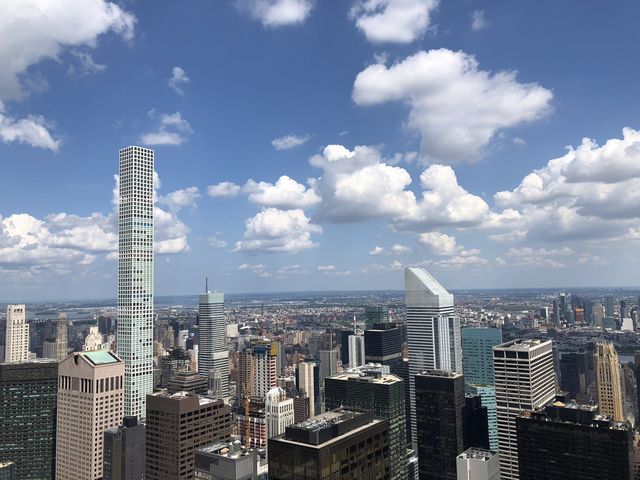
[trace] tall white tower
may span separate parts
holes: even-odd
[[[25,305],[7,305],[6,333],[5,350],[5,362],[9,363],[25,361],[29,359],[29,326],[26,321]]]
[[[198,323],[198,373],[212,379],[219,378],[220,382],[216,382],[218,391],[212,393],[224,397],[229,397],[229,355],[225,340],[226,326],[224,310],[224,293],[207,291],[199,296]]]
[[[293,398],[287,398],[286,393],[281,387],[275,387],[267,393],[265,400],[265,415],[267,423],[267,438],[271,438],[285,433],[286,427],[294,424],[294,403]]]
[[[356,368],[365,365],[365,354],[364,335],[348,335],[349,361],[349,368]]]
[[[517,480],[519,476],[516,419],[524,410],[534,410],[554,400],[556,392],[556,385],[551,341],[531,340],[516,340],[493,347],[494,368],[497,408],[497,423],[500,463],[500,475],[502,480]]]
[[[409,362],[412,442],[416,444],[415,391],[414,376],[424,370],[435,369],[462,373],[462,353],[459,320],[454,313],[454,297],[443,287],[424,269],[412,267],[405,269],[405,292],[407,336],[409,352]]]
[[[119,189],[119,237],[117,355],[125,362],[125,415],[144,418],[146,409],[146,395],[153,391],[153,274],[154,217],[153,202],[154,150],[135,146],[131,146],[120,150]]]
[[[314,364],[310,362],[302,362],[298,364],[298,390],[304,390],[309,399],[309,404],[310,416],[315,416],[315,398],[316,394],[314,386]]]

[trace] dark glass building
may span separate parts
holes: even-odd
[[[374,417],[389,420],[389,443],[391,462],[391,478],[395,480],[407,480],[407,459],[404,393],[404,382],[401,378],[391,374],[384,374],[381,367],[368,365],[325,379],[325,406],[328,411],[342,407],[358,410],[369,410],[374,412]]]
[[[397,368],[398,364],[402,359],[402,334],[400,329],[393,323],[378,323],[374,324],[364,332],[365,342],[365,363],[378,363],[389,366],[393,369]]]
[[[589,354],[585,351],[574,351],[572,352],[560,352],[560,357],[559,362],[560,372],[561,388],[563,392],[567,392],[571,398],[576,399],[581,395],[586,393],[590,381],[589,377],[588,360]]]
[[[593,406],[566,405],[558,401],[540,410],[526,412],[516,419],[520,480],[545,480],[549,479],[576,480],[592,479],[605,480],[633,480],[634,435],[632,427],[627,423],[617,423],[597,415],[597,408]]]
[[[175,347],[170,351],[168,355],[160,358],[160,367],[161,371],[160,384],[160,388],[166,388],[171,378],[174,376],[175,372],[180,371],[189,370],[191,366],[191,358],[188,352],[180,347]]]
[[[389,321],[389,312],[387,306],[365,306],[365,313],[367,327],[377,323],[385,323]]]
[[[54,360],[43,359],[20,363],[0,363],[0,417],[2,427],[0,431],[0,462],[15,462],[16,478],[23,480],[46,480],[54,478],[55,466],[56,416],[58,372],[58,363]]]
[[[171,393],[176,393],[182,391],[189,391],[201,395],[206,395],[208,390],[208,378],[193,371],[177,371],[169,381],[167,385],[167,390]]]
[[[325,413],[301,423],[287,427],[284,436],[271,438],[268,443],[269,469],[269,479],[274,480],[319,480],[323,479],[360,480],[389,480],[391,476],[391,468],[389,454],[389,424],[387,420],[375,419],[372,412],[360,412],[344,409],[340,409]]]
[[[103,480],[138,480],[144,478],[145,465],[142,460],[145,455],[145,426],[138,421],[136,416],[124,416],[123,425],[109,429],[104,432],[103,471]]]
[[[349,348],[348,337],[354,334],[354,330],[343,330],[339,332],[338,338],[340,350],[341,361],[343,365],[349,365]]]
[[[471,395],[467,394],[465,397],[465,405],[462,412],[464,450],[471,448],[490,450],[489,434],[488,415],[487,407],[482,405],[482,399],[480,395]]]
[[[456,480],[457,476],[456,457],[464,451],[463,412],[465,405],[464,378],[462,374],[439,370],[429,370],[415,376],[416,416],[416,426],[420,480]]]

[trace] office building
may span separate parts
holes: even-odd
[[[392,373],[394,373],[402,359],[402,333],[395,323],[376,323],[364,332],[365,352],[365,363],[376,363],[388,366],[391,368]]]
[[[596,407],[573,404],[565,404],[558,401],[544,408],[526,412],[517,418],[517,437],[521,480],[559,479],[568,480],[596,479],[601,480],[633,480],[634,438],[633,429],[630,424],[614,422],[598,415]]]
[[[6,467],[6,471],[15,470],[16,479],[51,480],[55,478],[56,407],[57,403],[58,365],[55,360],[39,360],[17,363],[0,363],[0,416],[2,427],[0,434],[0,462],[13,462],[13,467]]]
[[[213,443],[222,441],[226,442],[230,441],[231,425],[231,414],[229,406],[221,399],[212,399],[201,397],[191,392],[181,392],[173,394],[166,392],[158,392],[147,396],[146,429],[146,469],[145,480],[191,480],[195,478],[195,453],[197,449]]]
[[[0,480],[19,480],[16,472],[16,464],[11,461],[4,461],[0,460]],[[52,478],[51,476],[47,478]]]
[[[29,326],[26,320],[25,304],[19,305],[7,305],[7,312],[5,338],[5,356],[4,361],[8,363],[25,361],[29,359]]]
[[[68,354],[69,350],[68,344],[69,332],[68,334],[69,326],[69,321],[65,313],[59,313],[56,329],[56,355],[59,362],[63,360]]]
[[[325,378],[336,374],[338,366],[338,359],[337,350],[320,350],[319,353],[320,362],[319,367],[319,372],[320,384],[321,388],[323,387]]]
[[[122,426],[109,428],[104,433],[103,476],[103,480],[139,480],[143,478],[145,465],[142,460],[145,455],[145,425],[138,422],[137,417],[124,417]]]
[[[276,363],[278,352],[278,343],[263,339],[259,340],[252,340],[249,346],[239,353],[239,387],[238,395],[244,398],[246,396],[264,398],[269,390],[277,386]]]
[[[266,448],[267,444],[267,438],[266,399],[262,397],[249,397],[243,401],[243,408],[236,414],[237,428],[241,443],[251,448]]]
[[[463,411],[465,404],[464,379],[461,373],[438,370],[429,370],[415,376],[415,387],[417,442],[420,480],[456,480],[456,457],[464,450]]]
[[[457,472],[457,480],[500,480],[500,465],[498,453],[493,451],[474,448],[470,448],[462,453],[456,458]]]
[[[267,393],[265,401],[265,416],[267,428],[267,438],[269,438],[283,434],[287,426],[294,424],[295,419],[294,408],[294,402],[293,398],[288,398],[283,388],[275,387]]]
[[[118,213],[119,235],[118,266],[117,333],[117,354],[125,363],[125,415],[143,418],[145,414],[146,395],[153,391],[153,347],[154,235],[154,190],[153,186],[154,168],[154,150],[133,146],[119,150],[119,204]]]
[[[350,409],[365,411],[373,411],[375,417],[389,420],[389,455],[391,459],[391,479],[407,480],[407,452],[404,392],[404,382],[401,378],[391,374],[383,373],[383,368],[372,364],[347,371],[325,379],[325,405],[327,410],[333,410],[342,407]]]
[[[124,413],[124,382],[125,366],[121,359],[111,352],[106,350],[78,352],[67,357],[59,364],[56,457],[56,480],[95,480],[103,478],[103,451],[105,430],[121,425]]]
[[[307,419],[311,416],[310,404],[310,400],[305,392],[299,392],[293,396],[294,416],[294,423],[299,423]]]
[[[310,416],[315,416],[315,399],[314,376],[315,363],[309,362],[298,363],[297,371],[298,383],[298,390],[303,392],[307,395],[308,399]]]
[[[462,352],[460,334],[459,320],[454,314],[454,302],[453,295],[446,291],[428,272],[421,268],[405,268],[405,292],[407,335],[408,339],[410,376],[409,381],[411,408],[412,441],[416,443],[415,394],[415,387],[414,376],[425,370],[441,370],[458,372],[462,373]]]
[[[605,311],[604,307],[600,304],[594,304],[592,310],[592,323],[593,325],[598,327],[602,327],[602,322],[605,316]]]
[[[173,377],[169,381],[167,385],[167,389],[169,393],[177,393],[183,391],[187,391],[202,395],[207,395],[208,391],[208,379],[194,371],[183,371],[185,370],[175,372]]]
[[[561,390],[567,393],[570,397],[575,399],[582,395],[586,394],[589,383],[589,353],[584,350],[576,350],[574,351],[561,351],[559,360],[560,380]]]
[[[471,395],[480,396],[482,406],[487,409],[488,434],[489,438],[489,448],[494,451],[498,451],[497,413],[496,396],[496,390],[494,385],[465,384],[466,391]]]
[[[175,347],[169,351],[168,355],[161,357],[159,361],[161,370],[160,385],[161,388],[166,388],[170,380],[177,371],[186,371],[190,370],[191,362],[191,358],[188,352],[186,352],[182,347]]]
[[[348,337],[349,349],[349,368],[356,368],[364,365],[365,359],[365,344],[363,335],[352,335]]]
[[[358,412],[345,409],[339,409],[311,418],[304,422],[287,427],[285,435],[269,439],[269,479],[274,480],[318,480],[332,478],[349,480],[364,479],[373,479],[388,480],[392,476],[389,456],[388,420],[375,419],[372,412]]]
[[[461,340],[464,362],[464,376],[466,384],[473,384],[494,385],[493,347],[502,343],[502,331],[500,328],[482,327],[467,327],[461,329]]]
[[[617,353],[612,343],[608,342],[598,342],[595,349],[594,360],[598,406],[600,415],[609,417],[618,423],[624,421],[623,396],[621,382],[620,365],[618,361]]]
[[[95,326],[90,326],[88,335],[85,337],[85,341],[82,350],[85,351],[94,351],[103,349],[103,345],[104,341],[103,336],[99,333],[99,328],[96,324]]]
[[[517,437],[516,432],[516,419],[525,409],[536,409],[555,399],[556,383],[553,361],[552,341],[536,340],[514,340],[494,347],[494,366],[497,408],[498,437],[502,480],[515,480],[519,478]]]
[[[366,323],[367,327],[369,327],[377,323],[384,323],[389,322],[389,312],[387,306],[365,306],[365,313]]]
[[[225,339],[226,323],[224,309],[224,294],[216,292],[207,292],[199,296],[198,317],[198,372],[207,377],[214,371],[218,373],[221,380],[219,391],[211,392],[214,395],[225,398],[229,396],[229,369],[228,350]]]
[[[348,338],[355,333],[353,330],[343,330],[339,332],[338,339],[340,350],[340,357],[342,365],[348,365],[349,361],[349,343]]]
[[[57,359],[57,347],[55,338],[47,338],[43,341],[42,348],[42,358]]]
[[[199,480],[257,480],[263,478],[267,478],[266,475],[261,473],[261,464],[265,463],[256,449],[249,449],[243,446],[237,440],[230,443],[219,442],[197,449],[195,456],[195,478]]]
[[[478,448],[486,450],[490,450],[488,423],[488,416],[487,407],[483,406],[481,400],[481,396],[477,395],[465,394],[465,404],[462,413],[464,449],[474,448]]]
[[[606,296],[604,301],[605,315],[607,317],[614,317],[614,310],[615,300],[613,296]]]

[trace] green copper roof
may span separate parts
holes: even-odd
[[[106,350],[99,350],[97,351],[82,352],[84,353],[82,354],[94,364],[96,365],[111,364],[121,362],[118,358],[110,352]]]

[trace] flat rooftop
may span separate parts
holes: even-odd
[[[528,339],[522,340],[515,340],[494,346],[494,349],[505,350],[523,351],[527,351],[531,349],[542,345],[542,344],[550,342],[550,340]]]
[[[481,461],[487,461],[497,455],[497,452],[493,452],[493,451],[476,448],[469,448],[469,449],[460,454],[457,458],[462,459],[475,459]]]

